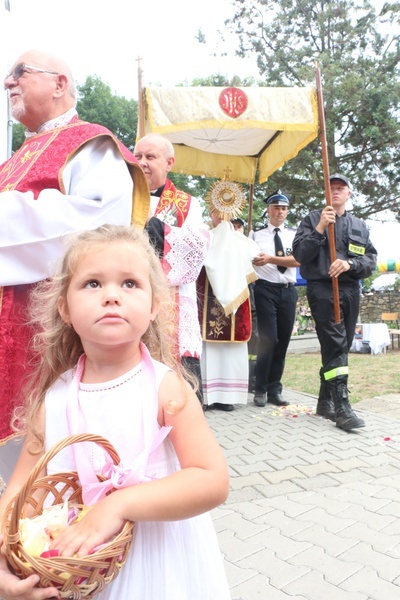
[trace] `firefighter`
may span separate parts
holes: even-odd
[[[364,421],[355,414],[350,405],[348,395],[348,353],[353,340],[359,312],[360,290],[360,280],[369,277],[376,268],[377,252],[370,240],[369,231],[365,223],[346,210],[346,204],[351,195],[350,184],[347,177],[336,173],[330,177],[331,205],[321,209],[311,211],[300,223],[293,242],[293,253],[300,266],[301,276],[307,280],[307,296],[321,348],[322,367],[320,371],[321,386],[316,410],[317,414],[336,422],[336,426],[346,431],[366,426]],[[340,305],[340,322],[335,324],[332,278],[338,278]],[[336,259],[331,263],[328,236],[328,226],[334,224],[336,251]]]

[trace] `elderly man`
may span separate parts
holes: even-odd
[[[199,200],[176,188],[167,176],[175,162],[173,146],[168,139],[156,134],[147,134],[135,144],[134,154],[147,177],[151,193],[151,203],[149,217],[146,228],[152,241],[160,256],[169,283],[176,288],[178,311],[179,335],[179,354],[185,367],[194,374],[199,384],[198,397],[203,402],[201,383],[200,358],[202,349],[202,343],[198,318],[196,290],[196,282],[210,244],[210,233],[203,221]]]
[[[307,280],[307,296],[321,348],[322,367],[320,371],[321,384],[316,413],[336,422],[336,426],[346,431],[365,426],[365,422],[354,413],[348,400],[348,353],[353,340],[359,311],[359,301],[360,295],[359,280],[370,276],[376,268],[377,252],[370,240],[368,228],[363,221],[346,211],[346,204],[351,194],[349,180],[341,174],[335,174],[330,177],[330,184],[332,205],[318,210],[313,210],[301,222],[293,242],[293,252],[296,259],[301,263],[300,270],[302,277]],[[336,323],[334,317],[332,278],[338,278],[341,321]],[[328,235],[329,224],[334,224],[336,252],[336,259],[331,263]]]
[[[59,58],[39,50],[32,50],[25,53],[14,62],[3,83],[8,93],[12,116],[26,127],[26,142],[0,168],[0,315],[0,438],[4,439],[11,435],[10,421],[14,407],[20,402],[19,393],[28,373],[29,349],[32,332],[26,324],[26,306],[31,285],[51,275],[53,264],[63,252],[62,235],[107,223],[130,225],[133,205],[133,219],[144,226],[149,206],[147,182],[133,155],[104,127],[80,121],[77,117],[74,81],[69,67]]]

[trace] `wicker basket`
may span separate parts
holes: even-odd
[[[127,521],[120,533],[111,541],[89,556],[77,558],[61,557],[44,558],[32,556],[24,550],[20,541],[19,530],[19,519],[27,516],[31,518],[41,514],[44,506],[62,503],[67,496],[70,503],[82,504],[82,490],[76,472],[59,473],[38,478],[48,463],[59,451],[72,444],[80,442],[93,442],[103,447],[108,453],[115,464],[120,464],[119,456],[111,444],[105,439],[99,436],[88,434],[78,434],[65,439],[52,447],[38,462],[25,484],[9,504],[4,514],[2,529],[7,560],[12,571],[20,578],[25,578],[32,574],[37,574],[41,577],[37,587],[55,586],[59,591],[60,597],[77,600],[93,598],[109,583],[116,578],[125,561],[132,541],[134,524]]]

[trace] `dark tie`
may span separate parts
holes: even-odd
[[[279,227],[274,229],[275,233],[274,239],[275,249],[275,255],[281,257],[285,256],[282,243],[280,236],[280,231]],[[277,266],[278,270],[283,274],[286,270],[286,267],[281,266]]]

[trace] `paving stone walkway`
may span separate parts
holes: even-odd
[[[230,469],[231,492],[227,502],[212,513],[225,563],[233,600],[400,600],[400,396],[392,394],[399,413],[389,416],[361,408],[363,403],[356,405],[356,411],[366,420],[366,427],[350,433],[340,431],[333,423],[314,415],[316,398],[291,391],[284,391],[284,397],[292,403],[287,409],[259,408],[253,404],[250,395],[248,406],[237,406],[233,412],[207,411],[207,418],[225,452]]]

